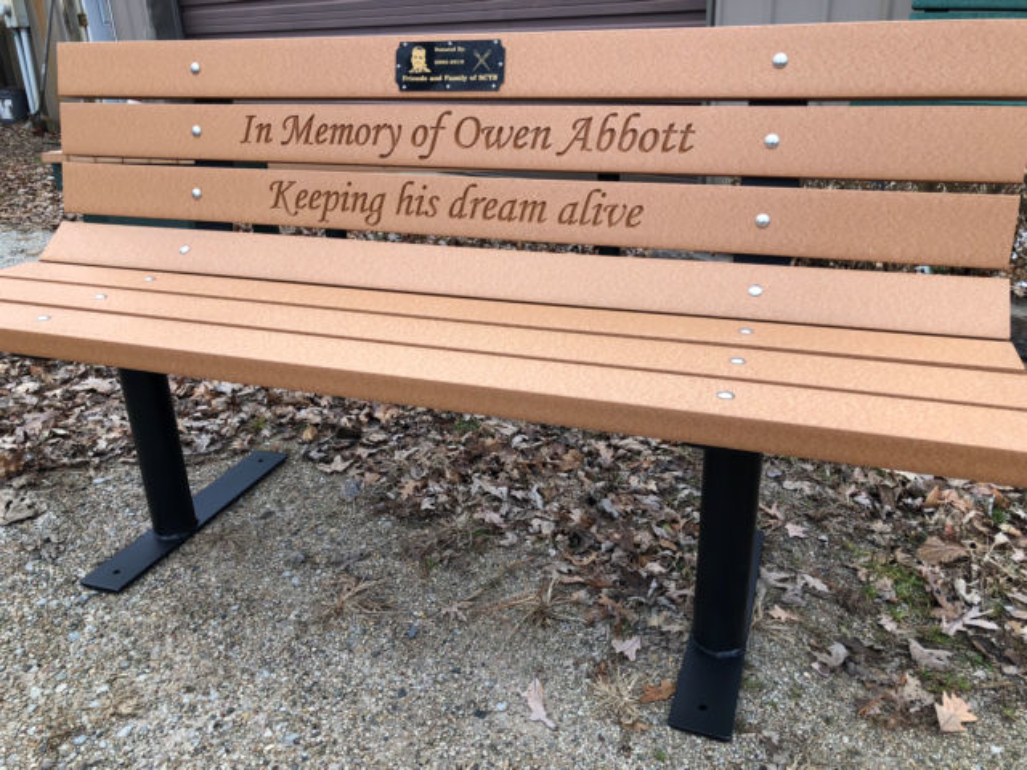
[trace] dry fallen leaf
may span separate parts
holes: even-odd
[[[786,523],[785,526],[787,532],[790,538],[807,538],[807,531],[805,527],[796,524]]]
[[[623,640],[613,640],[612,645],[615,651],[624,655],[630,661],[634,662],[641,645],[640,637],[634,636],[629,639]]]
[[[538,679],[535,679],[528,688],[522,695],[526,698],[530,712],[529,717],[529,721],[540,721],[548,728],[552,730],[556,729],[557,725],[548,717],[543,700],[543,688]]]
[[[967,549],[958,544],[946,542],[935,536],[931,536],[917,551],[917,557],[925,563],[931,565],[944,564],[955,561],[968,555]]]
[[[963,723],[977,722],[978,718],[971,712],[967,703],[957,696],[953,696],[943,692],[941,705],[935,704],[936,713],[940,729],[943,733],[964,732]]]
[[[638,698],[639,703],[644,704],[655,702],[668,700],[676,693],[676,685],[671,679],[664,679],[658,684],[645,685],[643,688],[643,694]]]
[[[353,464],[354,460],[352,459],[344,461],[341,455],[336,454],[330,464],[318,464],[317,468],[323,472],[330,474],[343,472]]]
[[[17,496],[13,490],[0,490],[0,526],[8,525],[20,521],[33,518],[41,514],[42,510],[34,501],[25,497]]]
[[[799,584],[807,586],[813,590],[825,594],[830,593],[830,590],[826,584],[820,580],[808,574],[801,574],[799,580]]]
[[[877,620],[878,624],[888,632],[895,633],[898,631],[898,625],[892,616],[886,613],[882,613]]]
[[[832,670],[837,668],[842,665],[848,656],[848,651],[846,647],[840,643],[836,642],[828,649],[827,653],[813,652],[817,660],[813,665],[813,668],[823,675],[828,676]]]
[[[944,633],[949,636],[953,636],[960,631],[965,631],[967,626],[972,626],[988,630],[998,630],[999,626],[993,622],[981,619],[988,613],[981,610],[980,607],[972,607],[962,615],[949,622],[943,622],[941,628]]]
[[[793,622],[799,620],[799,616],[786,610],[775,604],[770,610],[769,613],[770,617],[781,622]]]
[[[909,645],[910,653],[913,659],[921,669],[926,669],[939,671],[948,669],[951,664],[950,659],[953,653],[948,651],[924,648],[915,639],[909,639]]]
[[[928,509],[936,509],[942,504],[942,497],[940,487],[934,486],[924,501],[923,508]]]

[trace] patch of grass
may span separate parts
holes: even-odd
[[[668,759],[668,755],[666,751],[662,749],[656,749],[654,753],[654,758],[659,762],[666,762]]]
[[[1007,523],[1009,520],[1009,512],[1004,508],[997,505],[993,507],[991,514],[991,520],[995,526],[1000,526]]]
[[[896,620],[913,620],[919,622],[927,619],[932,605],[932,599],[921,576],[912,569],[895,563],[871,565],[871,573],[877,578],[889,578],[894,589],[897,603],[890,608],[890,612]]]
[[[967,677],[956,671],[935,671],[925,670],[920,673],[920,677],[925,689],[934,694],[940,694],[944,692],[953,693],[967,693],[973,689],[973,685]]]
[[[260,433],[268,426],[268,421],[266,417],[260,416],[255,416],[246,423],[246,430],[253,433]]]
[[[475,419],[467,419],[463,418],[456,421],[454,425],[454,430],[460,433],[467,433],[474,432],[480,429],[481,426],[479,421]]]
[[[924,630],[919,635],[923,638],[925,647],[935,647],[955,648],[960,646],[959,641],[954,637],[947,636],[937,625]]]

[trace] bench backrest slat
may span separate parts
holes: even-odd
[[[1000,339],[1009,336],[1008,282],[1000,279],[905,274],[653,259],[613,259],[592,255],[481,249],[448,249],[430,245],[411,245],[399,251],[387,243],[306,238],[289,239],[287,260],[282,258],[282,236],[175,231],[136,227],[80,224],[61,228],[48,252],[49,259],[80,264],[178,271],[301,283],[390,290],[404,292],[706,316]],[[191,248],[183,255],[178,250],[185,239]],[[756,285],[761,289],[756,296],[749,290]]]
[[[771,188],[499,178],[431,177],[410,174],[208,168],[124,164],[70,163],[65,166],[65,203],[67,210],[93,214],[391,231],[533,241],[697,250],[1004,269],[1020,200],[1014,196]],[[761,213],[770,216],[770,226],[760,228],[755,221]]]
[[[1027,165],[1027,121],[1022,110],[1001,106],[782,107],[624,105],[535,105],[526,117],[524,106],[447,104],[251,104],[217,105],[65,103],[62,107],[62,146],[67,155],[365,165],[438,168],[700,175],[995,182],[1020,183]],[[437,140],[416,147],[411,138],[419,126],[441,125]],[[764,140],[773,133],[780,141],[772,150]],[[199,138],[191,133],[195,125],[202,127]]]
[[[500,38],[506,52],[505,82],[494,94],[480,94],[487,99],[759,99],[980,98],[1013,99],[1027,97],[1027,69],[1023,65],[1023,42],[1027,20],[977,21],[950,22],[925,34],[918,22],[899,22],[694,29],[613,30],[559,33],[504,33]],[[213,41],[175,41],[59,46],[59,89],[64,96],[147,98],[397,98],[394,65],[396,49],[411,36]],[[787,67],[774,67],[773,56],[787,54]],[[417,98],[446,98],[448,94],[417,92]],[[454,40],[483,38],[479,34],[453,36]],[[193,61],[201,65],[197,75],[189,70]]]
[[[294,40],[186,41],[61,45],[59,86],[63,97],[169,99],[176,103],[64,104],[65,209],[90,215],[291,226],[650,249],[671,249],[994,271],[1007,269],[1021,196],[978,183],[1021,183],[1027,160],[1027,110],[1014,105],[986,106],[929,103],[941,99],[1027,99],[1027,69],[1022,65],[1027,23],[1008,20],[502,34],[492,45],[505,70],[501,88],[475,91],[405,91],[396,80],[404,50],[418,41],[394,36]],[[147,238],[127,229],[125,254],[145,252],[165,269],[446,295],[997,339],[1009,337],[1008,284],[1004,279],[601,259],[567,254],[500,256],[451,248],[404,250],[394,260],[372,244],[232,236],[214,253],[147,252]],[[89,244],[96,230],[67,230],[93,264],[115,264]],[[763,177],[761,184],[696,184],[695,176]],[[858,180],[857,189],[827,189],[808,180]],[[754,100],[757,106],[696,102]],[[873,104],[822,105],[856,98]]]

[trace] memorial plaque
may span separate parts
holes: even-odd
[[[505,61],[505,50],[498,39],[423,42],[402,42],[396,51],[396,81],[401,91],[495,91],[501,87],[504,79]]]

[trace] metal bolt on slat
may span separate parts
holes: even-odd
[[[753,285],[748,288],[748,293],[750,296],[757,297],[763,294],[763,288],[759,285]]]
[[[200,64],[194,61],[190,66],[190,72],[195,75],[199,74],[201,69]]]
[[[193,198],[199,200],[202,196],[202,191],[200,187],[194,187],[191,192]]]
[[[717,397],[722,400],[732,400],[735,398],[735,394],[730,391],[721,391],[717,393]]]
[[[753,330],[748,327],[744,327],[739,329],[739,333],[743,335],[751,335],[753,334]]]
[[[769,149],[774,149],[778,147],[780,143],[780,138],[778,134],[774,133],[770,133],[765,136],[764,141],[765,146]]]
[[[756,216],[755,221],[756,227],[764,229],[770,226],[771,220],[770,215],[765,213],[761,213]]]
[[[191,249],[191,248],[187,243],[186,245],[182,245],[179,250],[179,251],[181,255],[185,255],[189,253]]]
[[[97,293],[99,294],[94,295],[94,299],[99,300],[103,300],[107,299],[107,295],[102,293]]]
[[[202,134],[202,130],[201,126],[197,124],[197,125],[192,126],[191,132],[194,137],[200,137]]]
[[[729,362],[734,365],[744,365],[746,362],[744,358],[738,357],[732,357]]]
[[[39,315],[36,320],[42,322],[49,321],[52,317],[48,315],[43,314],[45,315]]]
[[[778,52],[773,57],[772,61],[775,68],[782,69],[786,67],[789,61],[789,58],[785,52]]]
[[[145,276],[143,280],[145,281],[143,282],[153,282],[156,280],[154,276]]]

